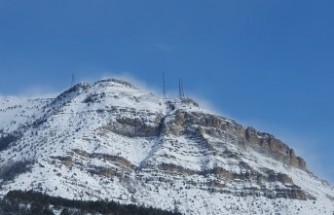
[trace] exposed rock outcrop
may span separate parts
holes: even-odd
[[[238,144],[242,144],[247,147],[250,147],[279,161],[291,166],[305,170],[307,171],[306,162],[295,154],[294,150],[290,148],[284,143],[270,134],[257,131],[253,128],[249,127],[245,128],[234,121],[226,119],[222,117],[198,112],[186,112],[178,109],[175,113],[175,118],[167,123],[165,129],[166,134],[171,134],[177,136],[188,134],[192,134],[198,132],[203,135],[204,134],[217,138],[234,140],[233,141]]]

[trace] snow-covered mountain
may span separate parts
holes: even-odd
[[[91,200],[99,199],[116,201],[125,204],[135,204],[148,206],[195,215],[212,214],[322,214],[334,215],[334,188],[308,171],[305,161],[296,155],[293,150],[272,135],[241,126],[236,122],[204,109],[191,99],[162,98],[150,92],[138,88],[127,82],[113,79],[99,81],[93,84],[78,84],[55,98],[45,99],[0,98],[0,195],[4,195],[11,190],[33,190],[65,198]]]

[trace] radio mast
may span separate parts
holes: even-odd
[[[163,87],[163,98],[166,98],[166,91],[165,78],[165,74],[163,71],[162,75]]]
[[[71,87],[72,87],[76,84],[75,75],[73,72],[72,74]]]
[[[181,79],[179,79],[179,96],[180,100],[182,100],[186,97],[184,95],[183,84],[183,80]]]

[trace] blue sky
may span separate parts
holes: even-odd
[[[152,89],[161,89],[161,73],[165,71],[168,91],[171,95],[176,92],[178,78],[183,77],[185,88],[185,94],[207,101],[218,111],[243,123],[271,133],[296,148],[297,153],[305,157],[311,169],[322,177],[334,183],[334,112],[333,94],[334,90],[334,1],[286,0],[211,0],[207,1],[195,0],[121,0],[117,1],[89,0],[30,1],[0,0],[0,95],[23,95],[33,91],[44,93],[65,90],[70,84],[71,73],[75,73],[79,80],[95,80],[107,75],[129,75],[143,82]]]

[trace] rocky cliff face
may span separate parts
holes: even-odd
[[[132,203],[156,207],[188,214],[271,214],[275,213],[292,214],[332,214],[334,195],[333,188],[310,173],[304,160],[296,155],[293,149],[272,135],[258,131],[250,127],[244,127],[236,122],[206,110],[190,99],[164,99],[144,90],[139,89],[127,82],[114,79],[98,81],[94,85],[80,84],[70,89],[53,99],[38,99],[34,100],[10,98],[0,100],[2,107],[0,111],[0,193],[4,194],[13,189],[27,190],[32,189],[67,198],[100,199],[114,200],[125,204]],[[12,168],[16,166],[20,166],[17,172]],[[11,178],[6,177],[10,171]]]
[[[198,112],[184,111],[177,111],[175,114],[175,120],[168,125],[169,130],[167,131],[176,136],[179,136],[183,134],[198,134],[202,136],[205,134],[217,138],[233,140],[235,144],[251,148],[274,159],[300,169],[307,170],[305,161],[301,158],[295,155],[294,150],[290,148],[284,143],[276,138],[272,135],[267,133],[257,131],[251,127],[244,128],[239,124],[234,121],[215,115]]]

